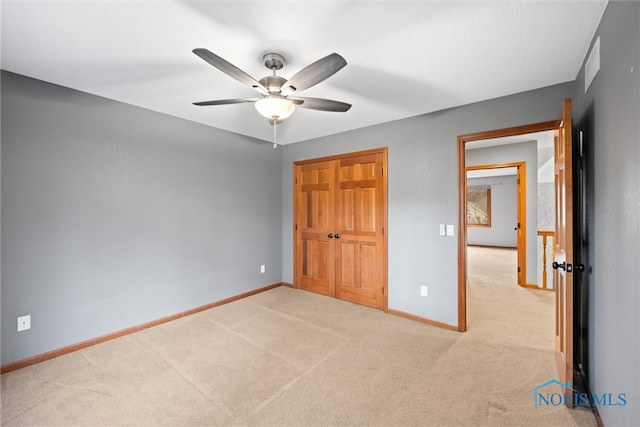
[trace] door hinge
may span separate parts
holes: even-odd
[[[519,273],[521,272],[521,268],[519,266],[517,269],[518,274]]]
[[[381,168],[381,176],[384,176],[384,168]]]
[[[382,227],[382,235],[384,235],[385,231],[384,227]]]
[[[295,179],[295,184],[299,183],[298,182],[297,176]]]
[[[382,289],[382,295],[384,295],[385,290],[383,286]]]
[[[295,225],[295,229],[297,232],[298,228],[298,226],[296,223]]]

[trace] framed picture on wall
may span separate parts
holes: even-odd
[[[491,227],[491,188],[487,186],[480,187],[467,187],[467,199],[466,203],[467,211],[467,225],[471,227]]]

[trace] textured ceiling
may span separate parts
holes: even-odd
[[[403,1],[149,1],[51,1],[2,1],[1,66],[6,70],[271,142],[274,130],[249,104],[197,107],[191,102],[215,99],[254,97],[257,93],[209,65],[190,51],[198,47],[209,49],[258,79],[271,73],[262,65],[262,55],[272,51],[286,56],[287,64],[277,73],[287,79],[308,64],[335,51],[343,56],[349,65],[330,78],[299,95],[333,99],[354,104],[346,114],[299,109],[278,128],[278,143],[291,143],[569,81],[575,79],[607,1],[479,1],[475,2]]]

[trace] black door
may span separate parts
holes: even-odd
[[[591,397],[588,383],[589,361],[589,314],[588,310],[590,294],[589,280],[592,272],[590,267],[589,246],[594,223],[593,194],[594,187],[593,164],[590,154],[594,147],[593,134],[593,105],[591,105],[582,117],[581,121],[576,124],[573,153],[574,189],[574,220],[574,276],[573,281],[574,293],[574,388],[581,393],[587,393]]]

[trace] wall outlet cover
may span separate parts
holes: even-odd
[[[30,320],[30,315],[24,315],[26,316],[21,316],[17,318],[17,330],[18,332],[30,329],[30,324],[31,318]]]

